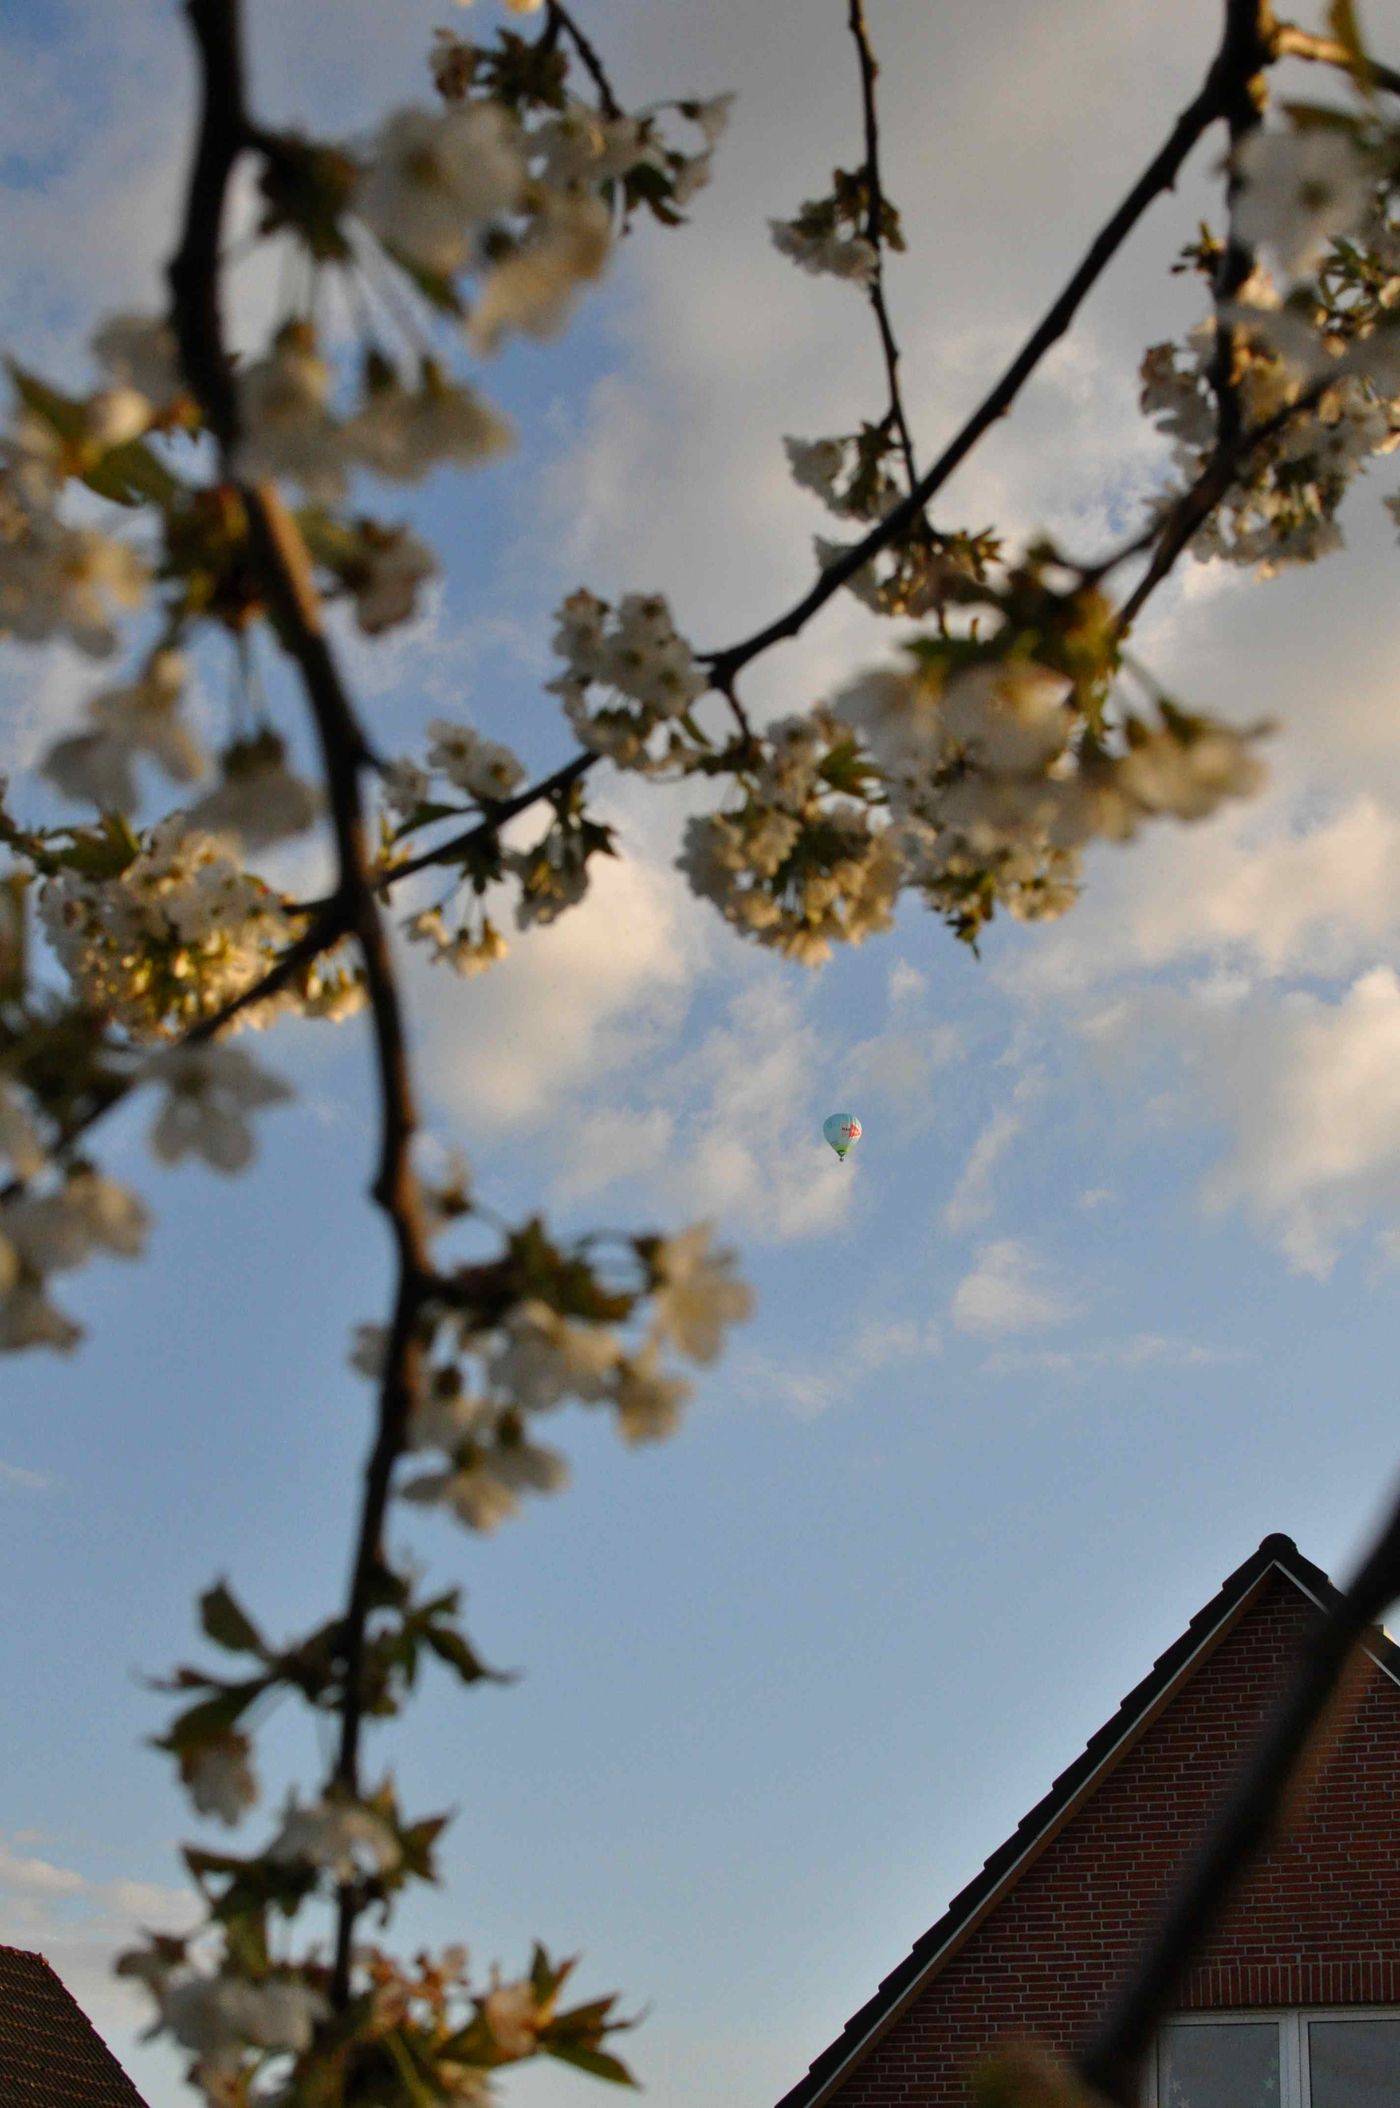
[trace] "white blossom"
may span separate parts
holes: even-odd
[[[372,389],[363,408],[344,426],[345,446],[352,457],[380,476],[414,484],[443,462],[469,467],[504,453],[514,445],[514,430],[475,389],[432,375],[417,389],[406,388],[397,380],[384,381]]]
[[[85,411],[86,436],[97,446],[109,451],[140,437],[148,430],[153,418],[153,406],[141,392],[129,385],[119,384],[100,391],[88,401]]]
[[[310,2045],[316,2023],[327,2016],[330,2007],[321,1994],[295,1978],[270,1976],[259,1981],[233,1973],[206,1975],[189,1969],[166,1975],[129,1968],[127,1974],[146,1973],[158,1998],[162,2023],[177,2041],[193,2052],[201,2067],[212,2076],[236,2068],[246,2047],[300,2053]]]
[[[0,1206],[0,1236],[31,1274],[42,1275],[82,1267],[99,1248],[121,1257],[137,1257],[144,1251],[149,1215],[139,1198],[112,1180],[93,1171],[79,1171],[48,1194],[24,1193]]]
[[[248,851],[259,849],[305,832],[319,816],[322,802],[319,789],[289,770],[281,740],[263,736],[230,748],[222,758],[221,782],[186,812],[188,825],[216,835],[234,835]]]
[[[449,928],[442,907],[434,906],[410,918],[406,926],[409,941],[431,944],[430,964],[446,964],[463,977],[471,977],[488,969],[509,954],[509,944],[488,917],[483,917],[479,930],[466,921],[455,932]]]
[[[267,1850],[269,1858],[280,1863],[304,1863],[328,1873],[337,1884],[347,1884],[363,1877],[392,1871],[401,1862],[401,1848],[391,1828],[374,1810],[360,1803],[328,1796],[316,1803],[301,1807],[294,1793],[288,1798],[280,1831]]]
[[[439,572],[435,554],[410,530],[400,527],[370,540],[351,584],[358,627],[367,635],[377,635],[416,616],[420,587]]]
[[[285,477],[300,484],[310,499],[333,504],[342,496],[345,484],[346,448],[344,431],[331,416],[328,406],[334,378],[333,369],[317,352],[307,327],[298,324],[283,328],[270,354],[240,370],[238,377],[239,410],[242,433],[235,455],[236,474],[247,480]]]
[[[1347,135],[1328,127],[1302,127],[1287,132],[1260,127],[1252,130],[1236,149],[1235,166],[1240,185],[1233,206],[1234,230],[1243,244],[1268,248],[1286,278],[1304,276],[1316,263],[1331,240],[1352,230],[1370,202],[1376,174],[1368,159]]]
[[[616,1389],[617,1420],[624,1438],[630,1445],[666,1439],[675,1431],[693,1387],[686,1378],[661,1372],[657,1341],[651,1340],[638,1354],[621,1364]]]
[[[0,1352],[20,1352],[39,1345],[61,1352],[70,1352],[82,1337],[81,1328],[47,1300],[42,1283],[20,1280],[0,1301]]]
[[[516,330],[536,339],[552,338],[563,326],[578,289],[601,276],[611,250],[611,229],[607,206],[595,195],[566,193],[552,195],[546,208],[537,216],[521,245],[492,266],[485,278],[469,319],[468,334],[474,346],[485,354],[495,353],[505,335]]]
[[[250,1747],[247,1736],[232,1730],[199,1744],[190,1753],[182,1768],[195,1811],[216,1817],[232,1828],[257,1801],[257,1786],[249,1761]]]
[[[227,838],[190,829],[183,813],[174,813],[152,829],[138,857],[115,877],[100,879],[67,869],[44,881],[39,911],[47,938],[90,1007],[116,1019],[140,1038],[167,1033],[171,1015],[188,1022],[207,1014],[244,989],[265,969],[271,950],[282,948],[296,933],[262,881],[241,867]],[[270,1004],[249,1006],[239,1021],[256,1026],[296,999],[290,992]]]
[[[178,712],[188,672],[182,653],[168,648],[153,652],[140,679],[95,695],[87,707],[93,730],[57,742],[46,755],[42,771],[64,795],[110,810],[130,812],[139,800],[133,765],[138,755],[148,755],[171,780],[183,783],[193,781],[204,769],[203,751]]]
[[[1171,814],[1186,821],[1210,816],[1226,798],[1249,796],[1261,785],[1264,771],[1245,736],[1217,725],[1187,740],[1160,733],[1151,733],[1129,751],[1117,773],[1124,792],[1147,811]]]
[[[665,173],[668,165],[661,145],[647,134],[646,120],[624,115],[610,118],[582,103],[571,102],[560,113],[550,116],[528,136],[527,151],[540,181],[551,186],[609,183],[639,165],[647,165]]]
[[[460,104],[441,114],[412,107],[391,114],[381,128],[354,197],[360,218],[383,243],[432,271],[447,275],[461,271],[473,257],[476,233],[483,224],[517,206],[525,173],[518,137],[508,114],[495,102]]]
[[[428,757],[429,768],[444,773],[455,786],[481,801],[505,799],[522,779],[524,771],[517,757],[504,745],[487,740],[470,727],[435,718],[427,727],[432,741]]]
[[[571,1321],[537,1299],[526,1299],[511,1312],[506,1325],[506,1342],[490,1363],[491,1382],[507,1399],[531,1410],[555,1407],[567,1396],[594,1403],[607,1396],[621,1352],[613,1332],[602,1326]]]
[[[872,282],[878,263],[878,251],[866,237],[839,231],[816,234],[808,233],[796,222],[770,219],[769,225],[772,241],[779,252],[813,275],[828,274],[864,285]]]
[[[391,811],[401,819],[407,818],[430,799],[432,784],[431,774],[407,757],[399,757],[385,766],[380,776],[385,800]]]
[[[174,1165],[193,1153],[217,1170],[230,1174],[246,1167],[255,1147],[246,1113],[289,1099],[292,1093],[282,1081],[260,1068],[241,1049],[212,1043],[170,1047],[151,1057],[142,1074],[168,1092],[151,1133],[151,1146],[158,1159]]]
[[[731,1251],[711,1249],[711,1226],[703,1223],[659,1243],[652,1261],[657,1280],[654,1304],[657,1337],[669,1338],[678,1350],[692,1360],[706,1365],[716,1359],[721,1349],[726,1325],[747,1319],[753,1309],[753,1291],[734,1274],[735,1257]]]
[[[385,1371],[390,1332],[387,1326],[375,1323],[361,1323],[354,1328],[352,1348],[348,1360],[351,1368],[375,1382],[381,1381]]]
[[[940,713],[945,737],[963,746],[980,766],[997,773],[1040,773],[1065,750],[1072,720],[1065,706],[1073,688],[1070,679],[1029,661],[975,664],[959,670],[949,680],[941,698]]]
[[[117,648],[118,633],[113,620],[113,606],[129,611],[139,605],[149,580],[145,566],[130,547],[94,529],[70,527],[51,514],[31,505],[18,487],[24,470],[7,478],[0,466],[0,636],[9,635],[22,643],[39,644],[64,639],[92,658],[107,657]]]
[[[529,1978],[510,1983],[493,1982],[482,2001],[482,2013],[494,2044],[505,2058],[525,2059],[534,2053],[541,2017],[538,1993]]]

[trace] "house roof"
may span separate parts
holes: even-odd
[[[38,1954],[0,1945],[0,2100],[6,2108],[147,2108],[141,2096],[46,1959]]]
[[[1013,1883],[1024,1864],[1093,1789],[1106,1766],[1143,1730],[1194,1669],[1197,1659],[1232,1624],[1275,1572],[1281,1574],[1319,1607],[1329,1607],[1339,1595],[1326,1573],[1303,1557],[1289,1536],[1273,1533],[1230,1576],[1108,1720],[968,1884],[812,2064],[808,2072],[780,2101],[777,2108],[819,2108],[839,2078],[843,2077]],[[1400,1684],[1400,1650],[1378,1626],[1367,1639],[1367,1653]]]

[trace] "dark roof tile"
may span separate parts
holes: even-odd
[[[0,1945],[0,2101],[4,2108],[147,2108],[141,2096],[48,1962],[38,1954]]]

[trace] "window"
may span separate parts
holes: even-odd
[[[1289,2011],[1185,2016],[1160,2030],[1145,2088],[1145,2108],[1396,2108],[1400,2101],[1400,2012],[1359,2008],[1340,2011]]]

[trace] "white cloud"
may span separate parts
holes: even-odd
[[[839,1093],[855,1097],[868,1092],[885,1101],[905,1120],[917,1120],[930,1110],[937,1075],[961,1054],[965,1038],[957,1026],[945,1022],[900,1024],[891,1021],[882,1031],[851,1046],[840,1068],[837,1086]],[[908,998],[898,998],[896,1016],[908,1006]]]
[[[747,1238],[782,1241],[825,1233],[847,1214],[858,1189],[858,1170],[836,1160],[821,1137],[820,1122],[828,1106],[820,1095],[827,1059],[819,1031],[792,984],[791,971],[765,962],[731,1000],[724,1020],[678,1063],[663,1088],[676,1093],[677,1145],[668,1163],[662,1190],[690,1213],[720,1216]]]
[[[655,1175],[660,1169],[674,1134],[674,1116],[662,1106],[636,1110],[596,1108],[575,1123],[568,1138],[565,1166],[556,1186],[561,1198],[574,1199],[593,1194],[616,1182]]]
[[[1322,819],[1301,817],[1288,794],[1264,809],[1243,808],[1199,827],[1165,826],[1127,849],[1096,857],[1086,898],[1063,923],[1015,956],[1006,977],[1014,988],[1029,994],[1067,995],[1124,974],[1207,960],[1230,961],[1262,976],[1349,971],[1400,932],[1400,808],[1363,793]]]
[[[888,981],[888,998],[891,1008],[901,1003],[919,998],[926,994],[928,986],[927,976],[911,963],[903,959],[897,959],[890,970]]]
[[[31,1491],[47,1491],[56,1483],[50,1474],[0,1461],[0,1488],[7,1487]]]
[[[1076,1204],[1078,1208],[1087,1212],[1096,1210],[1111,1202],[1115,1197],[1113,1189],[1105,1186],[1101,1186],[1086,1189],[1077,1196]]]
[[[1078,1313],[1079,1305],[1020,1239],[1001,1239],[979,1246],[971,1269],[958,1284],[951,1302],[951,1317],[958,1330],[979,1335],[993,1335],[1033,1330],[1065,1322]]]
[[[1341,1240],[1376,1214],[1393,1214],[1400,1205],[1400,982],[1390,967],[1378,967],[1358,977],[1335,1002],[1296,990],[1274,1001],[1253,1000],[1202,1011],[1194,1064],[1233,1131],[1233,1147],[1204,1183],[1202,1201],[1212,1211],[1242,1205],[1282,1247],[1296,1270],[1322,1277],[1331,1269]]]
[[[17,1848],[31,1832],[0,1833],[0,1942],[43,1954],[101,2032],[114,2041],[150,2013],[147,2002],[130,1983],[113,1978],[110,1970],[117,1952],[134,1941],[144,1926],[177,1931],[190,1930],[202,1915],[192,1890],[127,1878],[95,1879],[76,1868]]]
[[[975,1140],[955,1188],[943,1211],[944,1226],[953,1234],[961,1234],[991,1216],[994,1206],[993,1180],[998,1167],[1025,1130],[1028,1108],[1043,1091],[1044,1081],[1039,1071],[1028,1071],[1016,1080],[1008,1103],[996,1109]]]
[[[424,1022],[423,1069],[430,1088],[443,1106],[475,1123],[517,1127],[537,1123],[559,1108],[561,1099],[606,1073],[624,1068],[678,1023],[703,957],[703,938],[680,881],[634,856],[624,860],[596,859],[588,898],[554,924],[515,937],[508,958],[485,975],[464,983],[443,966],[418,971],[413,995]]]
[[[1247,1358],[1244,1350],[1209,1346],[1159,1334],[1140,1333],[1125,1339],[1096,1342],[1062,1349],[1002,1349],[989,1356],[983,1366],[991,1373],[1039,1372],[1057,1374],[1077,1374],[1099,1369],[1135,1370],[1146,1367],[1191,1368],[1236,1364]]]
[[[737,1355],[730,1384],[737,1393],[748,1391],[773,1398],[797,1419],[814,1419],[842,1405],[861,1401],[873,1377],[896,1366],[936,1358],[944,1350],[940,1326],[932,1319],[870,1319],[861,1324],[849,1344],[835,1349],[821,1361],[747,1353]]]

